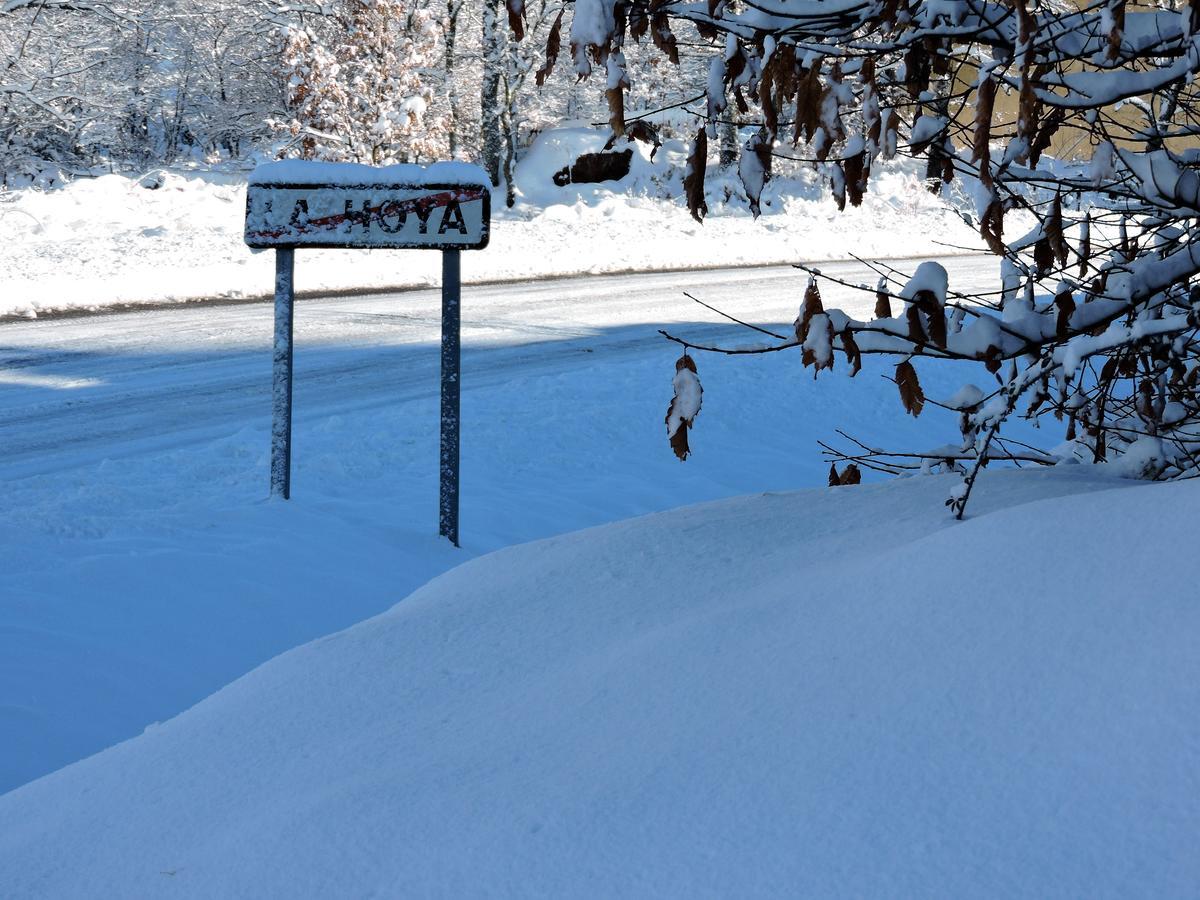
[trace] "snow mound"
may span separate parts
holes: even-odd
[[[381,617],[282,655],[165,725],[0,798],[0,883],[10,896],[762,896],[1183,896],[1200,880],[1197,749],[1200,745],[1200,603],[1189,575],[1154,561],[1181,557],[1189,544],[1200,484],[1135,485],[1076,471],[991,473],[970,521],[954,524],[939,507],[950,482],[937,477],[733,500],[678,510],[496,552],[441,576]]]

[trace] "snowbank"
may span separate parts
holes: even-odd
[[[560,129],[543,135],[519,168],[515,181],[522,201],[514,210],[505,210],[502,193],[494,197],[490,248],[463,259],[463,280],[475,282],[577,274],[843,259],[850,253],[876,258],[955,253],[944,244],[983,249],[978,237],[943,201],[926,193],[916,170],[896,168],[875,173],[864,206],[839,214],[820,179],[805,173],[774,179],[763,193],[761,219],[751,219],[738,178],[713,172],[708,184],[710,216],[703,226],[691,219],[680,200],[686,146],[677,140],[664,143],[651,161],[645,145],[637,145],[631,173],[624,181],[593,185],[554,186],[553,174],[581,153],[601,149],[604,136],[590,129]],[[238,298],[268,295],[274,282],[272,254],[250,251],[243,243],[246,176],[153,172],[137,180],[115,175],[76,181],[57,191],[23,190],[0,196],[0,314],[33,316],[45,311],[208,298]],[[439,284],[440,256],[422,251],[305,251],[297,265],[297,287],[302,293]],[[261,177],[291,177],[304,167],[289,162]]]
[[[280,656],[171,722],[0,798],[0,884],[12,896],[850,896],[1184,896],[1200,879],[1197,748],[1200,744],[1200,605],[1188,574],[1159,563],[1188,553],[1200,484],[1132,486],[1076,471],[991,473],[968,522],[955,525],[941,509],[944,478],[749,497],[668,512],[498,552],[441,576],[384,615]]]

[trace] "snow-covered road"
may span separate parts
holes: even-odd
[[[207,306],[0,325],[0,686],[0,792],[112,744],[177,713],[283,651],[387,609],[423,583],[470,557],[515,543],[718,497],[822,485],[827,467],[815,444],[840,428],[894,446],[936,446],[957,433],[951,417],[930,406],[918,422],[902,413],[886,361],[870,358],[852,382],[841,365],[815,382],[794,353],[749,357],[698,356],[705,404],[692,437],[693,457],[681,465],[669,451],[662,424],[678,350],[655,333],[663,324],[693,339],[740,343],[757,338],[683,297],[684,290],[749,322],[784,324],[794,319],[806,281],[791,267],[573,279],[467,289],[464,293],[462,552],[436,537],[439,294],[435,291],[300,302],[297,311],[295,458],[291,503],[267,502],[271,311],[269,304]],[[987,287],[996,269],[986,258],[949,259],[951,288]],[[964,372],[949,366],[918,367],[930,397],[947,397],[961,386]],[[825,289],[827,302],[866,313],[874,295]],[[876,280],[856,263],[825,266],[853,282]]]
[[[209,440],[263,420],[269,413],[271,306],[260,304],[211,305],[0,325],[0,479],[57,471],[94,461]],[[464,391],[499,384],[518,372],[527,375],[575,367],[583,353],[602,351],[608,359],[662,347],[654,329],[663,324],[713,321],[712,327],[690,325],[689,337],[750,339],[683,296],[686,291],[735,315],[759,322],[786,322],[795,315],[804,275],[789,266],[696,272],[601,276],[467,288],[463,312]],[[301,301],[296,318],[296,415],[301,418],[368,409],[437,394],[438,291],[422,290],[397,294]],[[952,285],[961,292],[985,288],[994,280],[993,268],[974,256],[947,259]],[[827,301],[867,317],[873,295],[824,286]],[[875,276],[858,263],[832,263],[822,269],[843,279],[873,283]]]

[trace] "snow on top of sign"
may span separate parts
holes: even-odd
[[[249,176],[250,185],[293,184],[331,185],[351,185],[391,183],[417,186],[426,185],[489,185],[490,181],[485,171],[477,165],[461,162],[437,162],[430,165],[403,164],[381,167],[376,167],[353,163],[340,163],[304,160],[284,160],[260,165]]]

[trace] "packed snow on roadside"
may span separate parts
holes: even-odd
[[[926,192],[919,167],[899,163],[874,173],[864,205],[839,214],[822,179],[803,171],[774,178],[762,193],[762,217],[753,220],[736,174],[712,172],[708,182],[710,216],[702,226],[689,216],[681,200],[686,143],[667,140],[652,157],[645,145],[635,143],[631,173],[618,183],[556,185],[552,176],[582,153],[601,150],[605,134],[595,129],[563,128],[543,133],[520,164],[516,178],[520,204],[508,211],[501,196],[494,197],[491,247],[465,256],[462,278],[471,282],[589,273],[845,259],[848,252],[865,257],[931,256],[984,248],[977,234],[945,201]],[[0,195],[0,316],[34,316],[47,311],[193,299],[258,297],[271,293],[273,282],[272,254],[250,251],[243,243],[246,173],[153,171],[136,179],[114,174],[75,181],[55,190],[24,189]],[[306,250],[301,292],[433,285],[440,281],[439,254],[420,251]]]
[[[1199,881],[1200,603],[1189,573],[1156,562],[1189,554],[1200,484],[1149,485],[1106,478],[1095,468],[985,474],[970,520],[956,524],[940,508],[948,477],[744,497],[645,517],[496,552],[440,576],[383,615],[284,654],[174,719],[110,750],[0,797],[0,882],[8,896],[316,897],[339,896],[1189,896]]]

